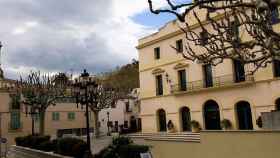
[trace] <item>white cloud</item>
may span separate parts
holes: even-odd
[[[36,68],[41,70],[54,72],[59,71],[65,72],[70,70],[79,71],[84,68],[88,68],[90,72],[103,71],[111,69],[117,65],[127,63],[133,58],[137,58],[137,51],[135,47],[139,38],[150,33],[155,30],[134,22],[132,17],[148,9],[148,4],[146,0],[82,0],[78,1],[74,0],[15,0],[1,0],[0,18],[3,23],[1,26],[0,35],[4,44],[3,66],[9,77],[19,73],[25,73],[32,69]],[[156,0],[158,6],[166,5],[164,0]]]
[[[34,21],[28,21],[30,22],[26,22],[21,26],[16,27],[12,32],[13,35],[20,35],[25,33],[31,29],[38,26],[38,22]]]

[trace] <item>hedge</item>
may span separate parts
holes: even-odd
[[[35,136],[27,135],[29,136],[20,137],[16,137],[15,139],[17,147],[18,146],[28,147],[30,148],[48,152],[52,152],[60,154],[66,156],[71,156],[77,158],[83,158],[84,154],[87,149],[87,147],[86,143],[82,140],[74,138],[63,138],[56,140],[56,139],[51,141],[49,136]]]

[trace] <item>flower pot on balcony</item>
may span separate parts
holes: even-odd
[[[199,122],[194,120],[192,120],[191,123],[192,131],[193,133],[197,133],[200,132],[201,128]]]

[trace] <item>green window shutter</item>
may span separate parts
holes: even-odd
[[[55,121],[59,121],[59,112],[53,112],[52,115],[52,120]]]
[[[11,121],[10,126],[11,124],[11,129],[19,129],[21,127],[20,124],[20,111],[12,111],[11,114]]]
[[[69,112],[68,115],[68,120],[75,120],[75,113],[73,112]]]

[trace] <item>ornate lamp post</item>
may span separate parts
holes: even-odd
[[[110,112],[108,110],[107,115],[107,128],[108,132],[107,130],[107,135],[110,136],[111,135],[110,132],[110,122],[109,118],[110,116]]]
[[[25,105],[25,112],[26,116],[29,115],[31,116],[32,124],[32,136],[36,135],[35,134],[35,127],[34,129],[35,125],[35,117],[37,117],[39,113],[39,108],[35,107],[36,106],[31,106]]]
[[[87,154],[87,157],[92,157],[91,148],[90,136],[89,113],[89,106],[91,105],[95,105],[96,107],[98,103],[97,98],[98,88],[98,84],[89,77],[89,73],[85,70],[84,71],[78,79],[76,79],[74,84],[73,85],[73,90],[74,96],[76,99],[77,108],[78,108],[80,103],[82,110],[84,105],[85,107],[86,105],[86,110],[85,114],[86,118],[86,124],[87,142],[88,150],[86,154]]]

